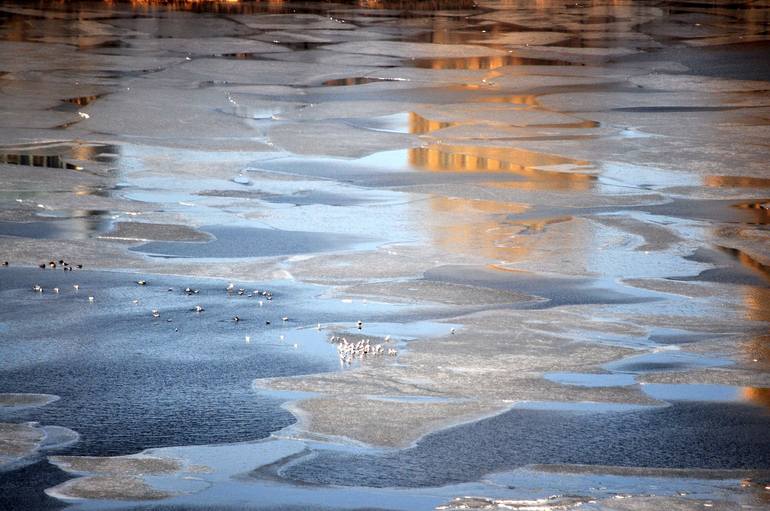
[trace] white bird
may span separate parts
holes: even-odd
[[[201,305],[196,305],[194,309],[195,311],[195,312],[199,313],[205,310]]]
[[[59,289],[58,287],[54,287],[53,289],[54,293],[58,294],[59,293]]]
[[[152,317],[156,318],[160,316],[160,314],[159,310],[155,309],[153,309],[152,312]]]
[[[93,296],[89,296],[88,299],[89,302],[92,303],[94,302],[94,298]]]
[[[73,287],[75,290],[79,290],[80,286],[78,284],[74,284]]]

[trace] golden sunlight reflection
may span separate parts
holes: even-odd
[[[528,190],[587,190],[594,186],[596,175],[576,172],[563,172],[543,170],[542,167],[558,165],[589,166],[589,162],[520,149],[495,147],[435,145],[433,146],[409,149],[408,162],[411,167],[430,172],[459,172],[504,173],[516,178],[509,181],[490,183],[492,187]]]
[[[523,65],[529,63],[531,59],[527,59],[510,55],[492,56],[449,58],[428,58],[416,59],[410,63],[415,67],[438,70],[492,70],[507,66]]]
[[[759,322],[770,322],[770,288],[746,285],[741,287],[742,299],[745,310],[745,316],[747,320]],[[770,370],[770,335],[757,335],[747,342],[744,348],[747,362],[765,371]],[[741,265],[753,271],[770,283],[770,266],[764,264],[740,250],[722,247],[723,251],[732,254]],[[742,392],[744,399],[765,407],[770,408],[770,388],[745,387]]]
[[[475,102],[482,103],[494,103],[517,104],[534,107],[540,106],[536,95],[530,95],[515,95],[493,96],[488,96],[479,98],[473,101]]]
[[[430,120],[414,112],[409,112],[409,133],[414,134],[423,134],[446,128],[459,125],[461,123]]]
[[[543,248],[538,246],[540,238],[528,235],[544,231],[549,225],[570,221],[570,216],[521,220],[512,220],[511,216],[523,213],[530,209],[529,205],[520,203],[512,203],[490,200],[476,200],[453,197],[432,196],[429,200],[430,210],[441,214],[434,217],[445,219],[439,223],[431,223],[430,232],[434,242],[449,252],[481,257],[497,262],[489,267],[508,271],[500,265],[515,262]],[[577,240],[583,238],[578,235]]]
[[[514,237],[524,229],[521,225],[514,225],[507,221],[509,215],[522,213],[530,208],[527,204],[501,202],[490,200],[475,200],[450,197],[432,196],[429,200],[430,209],[441,214],[438,218],[449,218],[448,222],[436,225],[431,231],[435,242],[443,248],[452,252],[480,256],[498,261],[514,261],[529,252],[515,243]]]
[[[754,387],[747,387],[742,390],[742,396],[744,399],[753,403],[770,409],[770,388]]]
[[[719,188],[766,188],[770,187],[770,178],[762,178],[743,176],[721,176],[712,175],[704,177],[704,185],[708,187]]]

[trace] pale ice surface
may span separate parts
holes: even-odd
[[[770,109],[766,6],[760,1],[707,6],[697,2],[457,2],[424,2],[297,3],[293,2],[86,2],[73,7],[0,2],[0,264],[0,331],[1,507],[52,506],[44,493],[81,509],[134,508],[147,499],[164,509],[213,506],[311,508],[321,500],[336,508],[440,509],[733,509],[767,506],[767,441],[770,248],[767,155]],[[337,356],[341,337],[370,351],[353,360]]]

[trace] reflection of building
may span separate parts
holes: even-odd
[[[449,58],[415,59],[412,63],[415,67],[442,70],[448,69],[457,70],[492,70],[506,66],[523,65],[528,63],[532,60],[509,55],[502,56],[492,56]]]
[[[408,165],[416,171],[479,174],[479,182],[473,186],[481,185],[487,188],[508,188],[522,190],[587,190],[593,186],[596,177],[586,173],[561,171],[544,167],[557,166],[588,166],[589,162],[508,147],[438,145],[409,149],[408,154]],[[430,230],[437,244],[452,252],[478,255],[496,262],[512,262],[531,252],[532,236],[525,240],[519,235],[537,233],[552,224],[572,220],[568,217],[533,219],[521,221],[511,218],[529,209],[526,204],[489,200],[475,200],[452,197],[432,196],[429,200],[430,210],[439,213]],[[415,134],[427,133],[459,124],[451,122],[430,120],[414,113],[409,113],[409,132]],[[483,174],[490,174],[487,179]]]
[[[120,154],[120,146],[96,144],[56,144],[15,147],[6,152],[0,147],[0,164],[6,164],[50,169],[51,179],[55,180],[60,168],[78,171],[99,165],[99,160],[104,161],[106,156],[110,162]],[[110,212],[96,209],[73,209],[77,206],[62,210],[40,210],[40,215],[69,220],[65,223],[67,239],[86,239],[97,233],[101,233],[111,228]],[[106,186],[74,185],[70,191],[75,196],[109,196],[112,183],[107,183]]]
[[[217,12],[235,14],[245,14],[286,11],[287,7],[284,0],[243,1],[239,0],[131,0],[132,8],[159,8],[171,10],[182,10],[202,12]],[[474,7],[474,0],[357,0],[353,3],[361,8],[415,10],[419,11],[449,9],[469,9]],[[318,10],[322,10],[326,7],[330,8],[339,7],[331,2],[328,6],[321,4]],[[116,4],[115,0],[103,0],[107,4]]]
[[[413,112],[408,113],[409,133],[414,134],[423,134],[457,125],[459,123],[431,120],[427,119]]]
[[[433,146],[409,149],[409,166],[423,171],[442,172],[503,173],[510,174],[511,181],[497,181],[491,186],[521,189],[586,190],[591,188],[596,179],[593,174],[552,170],[544,170],[545,167],[560,166],[588,166],[588,162],[514,148],[499,147],[435,145]],[[410,131],[426,128],[421,120]]]
[[[750,285],[740,286],[746,319],[750,321],[770,323],[770,288]],[[770,335],[756,335],[745,343],[745,356],[757,369],[766,371],[770,370]],[[764,264],[740,250],[722,247],[723,251],[733,256],[742,266],[751,270],[770,284],[770,266]],[[770,408],[770,388],[745,387],[742,392],[743,398],[756,404]]]
[[[723,188],[770,188],[770,179],[744,176],[723,176],[712,175],[704,177],[704,185],[708,187]]]

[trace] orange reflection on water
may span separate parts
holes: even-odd
[[[410,166],[422,170],[434,172],[461,172],[506,173],[523,179],[492,183],[488,186],[503,188],[541,190],[545,189],[562,190],[586,190],[591,188],[596,180],[596,176],[584,173],[550,171],[537,168],[558,165],[587,166],[588,162],[514,148],[436,145],[428,147],[409,149],[408,156]]]
[[[747,223],[766,225],[770,224],[770,200],[764,200],[762,201],[737,204],[734,206],[751,214],[753,217],[752,221],[747,221]]]
[[[721,188],[766,188],[770,187],[770,178],[760,178],[744,176],[717,176],[713,175],[704,177],[704,185],[708,187]]]
[[[458,125],[460,123],[441,121],[431,120],[413,112],[409,112],[409,133],[414,134],[423,134],[442,129]]]
[[[770,323],[770,291],[767,287],[751,286],[741,286],[742,298],[745,309],[745,318],[751,321]],[[770,370],[770,335],[756,335],[744,345],[745,355],[748,363],[757,369],[765,371]],[[770,282],[770,266],[764,264],[740,250],[723,247],[721,249],[733,255],[740,264],[754,272]],[[747,387],[742,390],[743,398],[756,404],[770,408],[770,388]]]
[[[504,96],[489,96],[476,99],[475,102],[484,103],[494,103],[517,104],[535,107],[540,106],[536,95],[506,95]]]
[[[742,397],[746,400],[770,409],[770,388],[754,387],[747,387],[742,390]]]
[[[519,243],[516,236],[521,233],[545,224],[549,220],[537,220],[513,223],[508,220],[509,215],[520,214],[529,209],[529,205],[518,203],[509,203],[490,200],[477,200],[448,197],[434,196],[429,199],[430,210],[452,217],[446,225],[436,225],[430,230],[436,244],[451,252],[483,257],[491,260],[510,262],[518,259],[530,252],[530,248]]]
[[[504,55],[502,56],[491,56],[448,58],[430,58],[415,59],[412,63],[415,67],[439,70],[492,70],[507,66],[520,65],[530,62],[526,59],[510,55]]]
[[[429,171],[486,172],[517,172],[530,171],[531,176],[539,173],[531,168],[538,167],[567,164],[588,166],[589,162],[515,148],[459,145],[437,145],[423,148],[416,148],[409,151],[409,162],[412,166]]]

